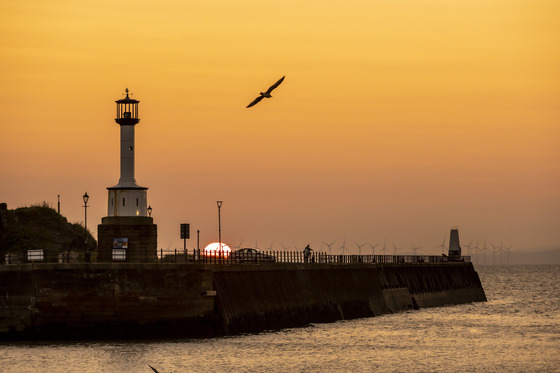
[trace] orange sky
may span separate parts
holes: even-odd
[[[555,0],[415,1],[173,1],[28,1],[4,0],[0,5],[0,125],[2,130],[0,199],[11,208],[47,201],[56,207],[56,195],[61,194],[62,212],[71,221],[83,221],[82,193],[89,192],[88,228],[93,231],[106,213],[107,188],[119,179],[119,130],[115,120],[115,102],[128,86],[140,102],[140,123],[136,128],[136,180],[149,188],[148,197],[159,232],[158,247],[182,247],[178,225],[184,222],[201,231],[201,245],[218,238],[216,200],[222,200],[222,238],[231,245],[270,246],[311,244],[317,250],[323,241],[338,241],[357,251],[354,242],[397,244],[403,254],[414,244],[433,254],[452,226],[459,225],[462,244],[477,240],[514,245],[513,249],[560,246],[560,23],[560,2]],[[271,98],[248,110],[244,106],[283,75],[287,77]]]

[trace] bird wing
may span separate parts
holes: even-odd
[[[147,364],[155,373],[159,373],[158,370],[157,370],[153,367],[151,365]]]
[[[273,90],[280,85],[283,81],[285,77],[284,75],[283,77],[276,82],[276,83],[269,87],[269,90],[268,88],[267,93],[269,93],[269,95],[272,91]]]
[[[246,108],[247,108],[251,107],[255,105],[262,100],[264,96],[259,96],[253,100]]]

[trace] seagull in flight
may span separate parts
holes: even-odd
[[[285,77],[284,75],[283,77],[276,82],[276,83],[269,87],[267,91],[265,92],[260,92],[260,96],[259,96],[250,103],[246,108],[252,107],[262,100],[264,98],[271,98],[271,92],[280,85],[283,81]]]

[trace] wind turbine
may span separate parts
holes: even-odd
[[[512,246],[513,245],[509,245],[511,246],[505,247],[507,261],[507,265],[511,264],[510,263],[510,250]]]
[[[486,253],[488,250],[487,246],[486,245],[486,241],[485,239],[483,248],[481,248],[481,250],[483,253],[483,265],[487,266],[486,265]]]
[[[473,242],[473,240],[471,240],[468,245],[467,243],[466,245],[464,246],[468,248],[468,254],[470,257],[471,253],[471,245]]]
[[[302,251],[304,249],[302,248],[297,247],[295,243],[292,243],[293,245],[294,250],[298,251]]]
[[[475,264],[479,265],[478,264],[478,252],[479,248],[478,243],[479,245],[479,241],[478,239],[475,248],[474,246],[476,255],[475,258]]]
[[[412,245],[411,248],[412,251],[414,256],[418,255],[417,254],[417,251],[421,248],[415,245]]]
[[[493,264],[495,267],[496,263],[496,245],[495,247],[492,243],[491,245],[493,249]]]
[[[286,246],[282,243],[279,244],[283,247],[284,251],[289,251],[287,250],[291,248],[291,246]]]
[[[338,249],[342,249],[342,254],[345,255],[345,251],[347,248],[345,246],[345,237],[343,241],[341,248],[340,246]]]
[[[442,249],[442,255],[444,254],[444,250],[446,249],[445,243],[446,239],[445,235],[441,245],[435,246],[437,247],[441,247]]]
[[[399,249],[395,243],[393,242],[394,251],[394,255],[397,255],[397,250]]]
[[[361,245],[356,242],[354,242],[355,244],[358,248],[358,255],[362,256],[361,255],[361,248],[367,244],[368,243],[365,243],[361,244]]]
[[[499,261],[500,265],[503,265],[503,251],[504,251],[503,247],[503,243],[504,242],[500,241],[500,247],[498,248],[499,252]]]
[[[381,250],[383,253],[383,255],[386,255],[387,248],[386,247],[386,243],[384,240],[384,244],[382,249]]]
[[[372,255],[375,255],[374,249],[375,251],[375,249],[379,244],[372,245],[368,243],[366,244],[371,247],[372,251]]]
[[[335,240],[330,243],[324,242],[323,240],[323,242],[328,248],[328,252],[330,256],[331,254],[331,246],[337,241]]]

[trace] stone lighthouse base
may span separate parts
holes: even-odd
[[[157,225],[153,224],[153,218],[144,216],[134,217],[111,216],[102,218],[102,224],[98,225],[98,251],[97,262],[152,262],[157,260]]]

